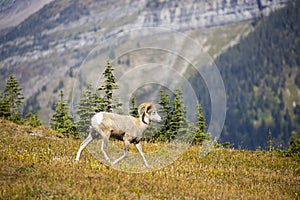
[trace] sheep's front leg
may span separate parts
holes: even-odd
[[[135,144],[135,145],[143,159],[146,167],[149,167],[149,165],[146,159],[143,151],[142,148],[141,144],[139,142]]]
[[[116,164],[128,156],[128,150],[130,143],[128,140],[125,140],[124,143],[124,155],[117,159],[113,162],[113,165]]]

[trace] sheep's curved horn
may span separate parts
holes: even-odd
[[[155,109],[155,105],[154,104],[149,102],[144,102],[146,103],[143,103],[139,106],[138,111],[139,116],[142,116],[143,113],[149,111],[151,109]]]

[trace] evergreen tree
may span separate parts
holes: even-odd
[[[33,127],[38,127],[42,125],[41,121],[39,119],[37,114],[34,114],[30,112],[26,115],[25,120],[25,124],[27,124]]]
[[[288,148],[286,152],[288,156],[292,156],[300,158],[300,138],[298,138],[297,133],[296,131],[292,131],[290,139]]]
[[[206,128],[207,128],[205,124],[205,118],[202,113],[202,107],[200,103],[198,103],[197,106],[197,120],[195,130],[194,140],[193,142],[197,144],[201,144],[204,140],[208,139],[208,135],[206,133]]]
[[[94,110],[96,113],[103,111],[105,111],[105,106],[104,99],[96,94],[96,99],[94,101],[96,108],[95,106]]]
[[[160,91],[160,99],[159,104],[161,108],[160,109],[160,113],[162,113],[162,118],[164,121],[162,124],[162,125],[159,132],[157,132],[156,139],[156,140],[163,141],[169,141],[169,138],[170,140],[172,134],[171,125],[172,116],[170,103],[170,99],[168,94],[162,89]]]
[[[92,92],[91,85],[92,84],[88,84],[87,88],[83,93],[81,99],[80,99],[77,107],[78,107],[76,114],[79,118],[80,119],[76,122],[77,130],[80,136],[81,136],[85,137],[90,125],[90,121],[92,117],[96,112],[95,111],[96,105],[97,107],[97,102],[98,98],[96,94]]]
[[[116,83],[116,79],[113,73],[114,69],[109,60],[108,59],[105,68],[105,70],[103,74],[104,78],[105,78],[104,85],[103,85],[97,89],[104,92],[103,98],[99,99],[99,103],[100,103],[96,109],[97,111],[101,111],[112,112],[114,108],[115,109],[119,109],[121,105],[118,101],[118,99],[117,98],[113,98],[113,92],[114,90],[119,88],[117,84]]]
[[[10,110],[9,101],[5,94],[3,93],[1,93],[0,100],[0,117],[5,118],[3,119],[8,119],[10,116],[11,115]]]
[[[68,106],[66,102],[65,104],[64,98],[64,94],[62,90],[61,89],[59,96],[60,96],[60,100],[56,103],[56,109],[51,119],[51,128],[58,131],[63,134],[63,135],[68,137],[72,135],[73,136],[75,137],[76,135],[76,129],[72,121],[72,118],[69,116],[68,111]]]
[[[173,109],[171,125],[172,134],[170,139],[169,137],[169,140],[173,139],[178,133],[178,135],[182,135],[186,133],[187,129],[187,122],[186,113],[186,109],[184,105],[183,99],[182,92],[180,88],[177,88],[175,92],[175,97],[173,101]]]
[[[16,121],[20,120],[23,103],[24,96],[21,92],[22,88],[20,88],[19,84],[14,75],[11,75],[8,80],[5,87],[4,91],[1,96],[0,103],[0,113],[1,117],[2,117]]]
[[[131,100],[130,115],[134,117],[139,117],[138,114],[138,107],[136,105],[135,98],[133,97],[132,96]]]

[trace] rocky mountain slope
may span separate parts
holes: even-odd
[[[155,27],[183,33],[200,44],[200,51],[207,52],[210,57],[216,57],[255,29],[255,24],[261,17],[269,15],[273,11],[285,6],[288,0],[259,0],[255,1],[239,0],[216,0],[208,1],[204,0],[192,1],[167,1],[160,0],[150,1],[142,1],[130,0],[125,2],[121,1],[67,0],[61,1],[55,0],[48,4],[16,26],[8,30],[1,32],[0,39],[1,54],[0,59],[0,80],[6,80],[11,73],[15,74],[23,88],[26,101],[24,113],[31,111],[38,112],[44,122],[48,123],[60,89],[64,89],[66,95],[71,102],[73,89],[75,81],[82,81],[76,75],[93,51],[105,43],[139,27]],[[104,49],[110,53],[101,55],[94,60],[88,60],[95,66],[102,67],[101,63],[109,57],[113,60],[116,67],[120,69],[119,73],[133,66],[138,66],[151,57],[153,63],[170,63],[171,67],[177,68],[181,67],[181,74],[187,73],[188,64],[179,65],[178,59],[163,56],[160,52],[141,53],[118,57],[127,49],[138,48],[142,41],[150,42],[154,39],[156,43],[161,42],[156,38],[167,38],[168,35],[160,34],[154,35],[149,31],[143,40],[136,40],[133,35],[129,35],[127,39],[119,40],[107,49]],[[180,55],[190,53],[184,39],[176,44]],[[101,74],[90,69],[86,69],[85,77],[96,78]],[[132,85],[140,81],[136,78],[132,81]],[[4,87],[5,81],[1,81],[0,88]]]
[[[5,29],[8,29],[17,25],[23,21],[32,14],[36,12],[40,9],[46,4],[47,4],[54,0],[4,0],[0,2],[0,31],[8,31]]]
[[[300,27],[297,19],[300,17],[300,0],[295,1],[291,1],[288,6],[271,14],[268,18],[265,18],[258,23],[255,30],[237,44],[218,57],[215,61],[221,72],[225,84],[226,92],[228,96],[227,107],[228,107],[225,125],[223,132],[223,138],[225,141],[229,140],[233,143],[244,148],[264,148],[268,142],[268,133],[271,132],[273,145],[279,148],[286,147],[289,142],[292,131],[299,134],[300,126],[300,54]]]
[[[31,96],[59,74],[63,74],[70,70],[70,68],[80,64],[89,51],[94,48],[96,44],[113,35],[121,31],[127,30],[133,27],[157,26],[170,28],[179,31],[184,31],[202,28],[215,27],[221,26],[235,22],[239,22],[253,19],[263,14],[267,14],[272,10],[279,8],[285,5],[286,0],[272,1],[259,1],[250,3],[247,1],[217,1],[186,1],[182,3],[174,1],[131,1],[125,4],[118,1],[111,2],[81,1],[55,1],[47,5],[6,34],[1,35],[0,40],[1,54],[0,58],[1,64],[1,78],[3,79],[13,72],[20,78],[21,84],[25,83],[24,88],[25,95],[27,98]]]

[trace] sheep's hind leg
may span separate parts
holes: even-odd
[[[128,150],[130,143],[128,140],[125,140],[124,143],[124,155],[114,161],[113,164],[114,166],[116,164],[128,156]]]
[[[82,151],[94,138],[92,135],[91,130],[88,136],[81,144],[76,156],[75,161],[78,161],[80,157]]]

